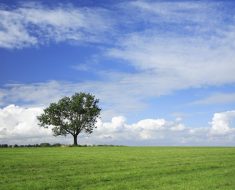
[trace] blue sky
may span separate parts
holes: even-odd
[[[21,121],[15,112],[19,112],[28,117],[29,109],[42,109],[50,103],[55,101],[64,96],[69,96],[76,92],[82,91],[94,93],[100,100],[100,105],[103,109],[100,128],[110,126],[113,130],[97,138],[93,136],[88,140],[82,138],[84,143],[113,143],[137,145],[209,145],[213,144],[222,145],[235,145],[235,135],[233,122],[235,109],[235,53],[235,3],[231,1],[107,1],[9,1],[1,0],[0,5],[0,56],[1,60],[0,79],[0,123],[2,127],[0,131],[0,142],[12,142],[13,137],[17,136],[15,130],[22,126],[36,125],[34,121]],[[138,125],[140,141],[127,140],[123,138],[134,129]],[[41,137],[31,137],[28,132],[22,133],[20,143],[24,136],[28,136],[29,142],[37,142]],[[168,136],[177,136],[178,138],[170,143]],[[10,117],[17,122],[10,124],[6,122]],[[190,130],[202,130],[196,135],[191,133]],[[160,135],[159,126],[163,127],[166,131]],[[122,130],[122,136],[118,136],[116,128]],[[180,125],[185,127],[178,127],[177,133],[173,128]],[[148,126],[153,125],[154,130]]]

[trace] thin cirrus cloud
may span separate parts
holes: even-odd
[[[234,53],[235,49],[235,17],[220,9],[222,5],[218,2],[203,3],[193,2],[158,2],[158,3],[143,1],[134,1],[129,3],[126,7],[130,12],[135,14],[138,19],[132,22],[141,22],[148,23],[148,28],[142,31],[130,33],[120,37],[115,46],[106,51],[106,56],[116,59],[121,60],[135,68],[138,72],[131,75],[130,74],[123,76],[123,81],[131,86],[138,83],[138,88],[142,91],[149,93],[148,96],[155,96],[164,95],[179,90],[193,88],[199,88],[207,86],[217,86],[227,84],[231,84],[235,82],[235,75],[233,74],[235,70],[235,57]],[[231,22],[223,22],[228,18]]]
[[[216,86],[235,82],[235,77],[233,74],[235,70],[235,66],[234,62],[235,58],[234,53],[234,36],[229,33],[235,34],[232,30],[221,37],[215,37],[215,39],[211,39],[206,40],[200,37],[185,37],[175,38],[175,36],[162,36],[156,35],[151,32],[144,32],[140,34],[132,34],[120,41],[116,48],[110,49],[107,53],[108,56],[122,60],[123,60],[137,69],[142,74],[131,75],[133,76],[126,76],[129,81],[135,80],[140,82],[140,86],[151,87],[153,89],[151,85],[147,86],[141,83],[147,83],[152,84],[152,81],[157,81],[154,88],[158,93],[162,94],[177,90],[191,88],[189,87],[199,88],[203,86]],[[223,42],[227,40],[227,44]]]
[[[81,144],[108,144],[131,145],[226,145],[234,145],[235,135],[235,130],[230,125],[230,121],[235,118],[235,111],[227,111],[229,112],[215,113],[212,119],[211,127],[195,128],[188,127],[179,121],[169,121],[165,119],[144,119],[132,124],[128,124],[124,116],[119,116],[113,117],[111,121],[107,122],[100,120],[96,123],[97,128],[92,135],[81,134],[79,139]],[[19,144],[35,144],[45,142],[54,143],[58,142],[68,144],[72,142],[72,138],[68,137],[53,137],[52,134],[51,129],[45,129],[38,126],[38,122],[36,116],[42,113],[42,107],[25,108],[13,105],[8,106],[0,109],[0,143]]]
[[[215,14],[215,10],[222,6],[219,2],[211,2],[209,3],[205,2],[201,2],[173,1],[165,1],[160,2],[148,1],[132,1],[131,3],[130,1],[128,8],[131,9],[137,9],[139,12],[139,17],[145,17],[147,16],[151,18],[155,17],[154,18],[156,19],[150,19],[149,22],[161,22],[180,23],[185,22],[202,23],[206,23],[208,19],[208,16],[212,15],[215,16],[215,20],[219,20],[220,16],[221,15]],[[211,20],[211,22],[215,21]]]
[[[235,93],[215,93],[211,95],[202,99],[200,99],[189,104],[194,105],[208,105],[213,104],[217,105],[220,104],[225,104],[234,103],[235,101]]]
[[[112,22],[110,18],[106,16],[107,12],[103,9],[99,9],[77,8],[71,5],[59,6],[52,8],[38,4],[28,3],[12,9],[8,9],[0,7],[0,43],[0,47],[5,48],[22,48],[31,46],[35,46],[51,42],[61,42],[65,41],[70,42],[99,42],[104,39],[104,33],[111,30]]]
[[[132,77],[133,79],[141,77],[145,84],[147,79],[151,84],[151,78],[154,77],[153,81],[161,81],[160,86],[164,86],[163,93],[168,91],[192,87],[199,87],[207,85],[218,85],[235,82],[235,78],[233,74],[235,70],[234,58],[235,42],[235,17],[228,14],[219,8],[223,5],[219,3],[177,2],[157,3],[142,1],[132,1],[128,7],[131,11],[139,13],[137,17],[150,24],[147,30],[128,34],[124,37],[120,38],[115,47],[108,50],[107,53],[108,56],[122,60],[134,67],[141,72],[143,77],[140,75]],[[230,22],[224,22],[225,19],[230,19]],[[159,86],[157,82],[155,86]],[[180,26],[177,22],[180,21]],[[174,82],[174,85],[169,85]]]

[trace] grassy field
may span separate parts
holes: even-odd
[[[0,190],[20,189],[24,190],[51,189],[80,189],[99,190],[113,189],[117,190],[138,189],[142,190],[147,189],[178,190],[176,189],[195,190],[212,190],[216,189],[223,190],[235,190],[235,148],[181,147],[68,147],[66,148],[58,147],[56,148],[4,148],[0,149]]]

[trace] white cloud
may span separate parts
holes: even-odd
[[[60,142],[61,141],[64,143],[69,143],[70,139],[62,137],[57,138],[53,136],[51,129],[46,129],[42,127],[39,127],[37,118],[35,118],[43,112],[43,108],[41,107],[31,107],[29,108],[21,107],[13,105],[10,105],[1,109],[0,110],[0,144],[37,144],[45,142],[56,143]]]
[[[38,42],[37,38],[36,38],[28,33],[27,30],[21,21],[22,17],[16,13],[12,13],[8,11],[2,10],[0,10],[0,47],[7,48],[19,48],[23,47],[37,44]]]
[[[235,82],[235,61],[235,57],[234,53],[235,49],[235,21],[220,8],[222,4],[213,2],[160,2],[138,1],[133,1],[126,6],[128,10],[132,11],[138,19],[133,21],[135,23],[148,23],[148,27],[122,36],[117,42],[115,47],[108,50],[107,53],[108,57],[119,59],[132,66],[137,70],[137,73],[127,75],[123,75],[123,81],[126,85],[143,92],[148,96],[155,96],[167,94],[176,90],[192,88],[199,88],[205,86],[214,86],[226,84],[230,84]],[[231,22],[223,22],[228,18]]]
[[[22,102],[26,105],[40,105],[42,106],[47,105],[52,102],[56,101],[63,96],[71,92],[71,88],[75,88],[75,92],[76,90],[75,85],[69,84],[67,86],[66,82],[65,84],[62,83],[60,87],[60,83],[59,83],[55,81],[49,81],[51,82],[43,83],[38,83],[25,85],[23,84],[14,84],[6,85],[6,88],[2,89],[1,90],[3,94],[3,95],[0,100],[0,104],[2,105],[9,104],[17,102]],[[63,86],[65,86],[68,88],[63,88]]]
[[[227,111],[229,112],[215,113],[211,122],[212,126],[211,127],[197,128],[187,127],[180,121],[170,121],[163,119],[144,119],[132,124],[128,124],[124,116],[113,117],[111,122],[104,122],[99,119],[96,125],[97,127],[91,135],[81,134],[79,136],[79,143],[94,144],[108,144],[131,145],[228,145],[234,145],[235,135],[235,130],[230,125],[229,121],[233,118],[235,118],[235,111]],[[53,137],[52,134],[51,129],[45,129],[38,126],[38,122],[36,116],[42,114],[42,108],[40,107],[26,108],[13,105],[0,109],[0,144],[8,143],[9,144],[30,144],[46,142],[53,143],[57,142],[71,144],[73,139],[69,136],[67,138],[61,137]]]
[[[181,131],[186,129],[187,128],[183,125],[185,124],[180,124],[182,123],[176,125],[172,127],[171,126],[171,130],[176,131]]]
[[[128,4],[128,8],[137,9],[138,13],[137,17],[148,17],[152,18],[147,21],[148,22],[166,22],[175,23],[184,22],[188,21],[198,23],[206,22],[208,15],[210,15],[217,16],[212,20],[211,18],[211,22],[207,23],[208,24],[218,19],[220,15],[218,15],[213,14],[220,5],[218,2],[209,2],[211,3],[205,2],[189,2],[175,1],[167,2],[161,1],[163,2],[139,1],[133,1]],[[151,19],[154,18],[156,19]]]
[[[235,118],[235,111],[226,111],[228,112],[215,113],[212,119],[211,125],[212,125],[210,132],[211,135],[225,135],[231,133],[234,135],[235,131],[235,128],[231,128],[231,123]]]
[[[223,104],[234,103],[235,101],[235,93],[215,93],[203,99],[198,100],[191,103],[193,105],[198,105],[203,104],[201,105],[214,104]]]
[[[203,37],[189,37],[187,36],[183,37],[167,35],[159,35],[153,32],[147,32],[132,34],[122,40],[118,43],[117,47],[112,49],[108,52],[108,56],[123,60],[137,69],[139,73],[125,76],[123,80],[132,85],[138,83],[138,88],[145,92],[152,92],[151,96],[162,95],[177,90],[192,88],[196,88],[204,86],[214,86],[226,84],[230,84],[235,82],[235,75],[233,74],[235,71],[234,40],[233,40],[235,32],[229,31],[234,35],[224,34],[220,37],[215,37],[212,39],[203,39]]]
[[[219,145],[225,146],[234,145],[235,135],[235,131],[227,122],[226,118],[215,119],[216,114],[220,114],[223,115],[224,113],[216,113],[212,119],[212,126],[200,127],[190,127],[183,124],[181,120],[169,121],[165,119],[145,119],[135,122],[137,123],[128,124],[126,120],[123,116],[113,117],[111,122],[102,122],[100,119],[97,124],[97,128],[91,136],[87,139],[81,141],[85,143],[108,144],[141,145],[199,145],[203,146],[210,145],[214,146]],[[229,133],[221,133],[225,128],[229,130]],[[219,136],[217,131],[220,131]],[[235,111],[229,112],[231,113]]]
[[[79,71],[88,71],[92,69],[92,68],[89,67],[88,64],[78,64],[80,65],[75,65],[71,66],[71,68]]]
[[[42,113],[42,108],[24,108],[13,105],[10,105],[2,109],[0,109],[0,138],[3,143],[5,138],[7,138],[12,139],[14,142],[14,139],[20,139],[24,142],[24,138],[34,138],[47,137],[51,136],[51,132],[45,129],[37,127],[37,123],[36,116]]]
[[[80,92],[82,91],[92,93],[96,95],[96,97],[100,99],[100,105],[103,110],[102,115],[103,118],[108,119],[116,115],[127,115],[133,112],[137,113],[146,106],[141,100],[142,97],[135,95],[136,91],[118,80],[114,81],[111,79],[106,81],[96,82],[91,81],[78,83],[71,82],[67,82],[51,81],[43,83],[21,84],[11,84],[7,85],[3,88],[0,88],[0,92],[3,96],[0,96],[0,105],[5,106],[9,104],[18,104],[30,106],[46,106],[53,102],[57,101],[61,98],[65,96],[70,96],[76,92]]]
[[[2,129],[7,136],[14,137],[19,136],[19,137],[23,134],[34,136],[40,135],[41,131],[43,134],[43,130],[32,130],[31,125],[35,123],[36,115],[41,113],[43,109],[37,108],[27,108],[29,109],[22,108],[14,105],[10,105],[0,110],[2,111],[0,116],[1,120],[0,124],[2,128]]]
[[[0,101],[4,98],[5,94],[2,89],[2,91],[1,91],[0,89]]]
[[[70,95],[74,92],[83,90],[93,92],[104,100],[107,107],[113,106],[119,114],[123,115],[122,110],[137,110],[146,107],[145,99],[167,94],[177,90],[207,86],[230,84],[235,82],[235,68],[234,59],[235,42],[234,23],[230,22],[226,23],[222,22],[223,19],[211,19],[217,16],[224,18],[224,16],[219,10],[219,3],[189,3],[185,2],[177,3],[154,3],[143,1],[134,1],[126,5],[127,9],[138,12],[140,9],[146,13],[142,17],[141,22],[146,22],[154,20],[153,27],[145,28],[138,32],[132,34],[129,30],[127,35],[124,30],[120,31],[122,38],[115,39],[116,43],[114,48],[108,49],[106,54],[110,57],[123,60],[125,64],[128,64],[136,68],[137,72],[129,73],[121,72],[101,73],[103,81],[92,81],[79,83],[65,82],[47,82],[35,84],[27,84],[12,85],[0,90],[4,95],[0,95],[0,100],[6,104],[21,101],[34,104],[47,104],[52,101],[58,100],[59,96]],[[38,38],[32,34],[27,30],[28,35],[35,38],[35,44],[49,40],[60,41],[80,38],[75,35],[85,35],[84,40],[88,37],[107,31],[111,34],[112,23],[109,19],[110,15],[105,13],[108,10],[94,9],[84,9],[71,6],[59,6],[52,8],[34,4],[16,8],[11,11],[3,9],[0,11],[2,28],[6,28],[12,25],[18,28],[18,24],[25,30],[31,28],[24,26],[29,24],[38,28],[39,36],[45,36],[44,40],[37,42]],[[157,19],[156,15],[163,19],[167,16],[169,23],[174,17],[180,20],[193,17],[193,19],[189,19],[188,23],[197,35],[191,32],[186,32],[182,25],[176,27],[175,30],[170,30],[159,31],[163,26],[161,20]],[[4,42],[4,46],[15,47],[33,44],[28,40],[16,42],[13,39],[12,42]],[[202,19],[195,19],[201,24],[199,29],[197,25],[192,25],[195,16],[194,11],[199,15],[204,15]],[[211,28],[209,35],[204,30],[212,20],[215,22]],[[78,70],[87,70],[86,66],[82,65],[77,67]],[[125,18],[132,24],[137,24],[135,20],[129,18]],[[112,110],[105,110],[113,116],[118,113],[112,113]],[[119,27],[124,26],[123,23],[119,20]],[[3,29],[4,35],[11,35]],[[14,39],[25,40],[18,36]],[[138,6],[138,10],[132,8]],[[154,16],[148,16],[154,12]],[[3,36],[2,39],[9,39]],[[100,71],[96,70],[96,74]]]
[[[7,48],[21,48],[34,45],[38,45],[52,41],[59,42],[63,41],[94,42],[99,42],[104,39],[106,31],[111,31],[111,26],[112,24],[111,19],[106,16],[106,11],[102,9],[77,8],[70,5],[59,6],[52,8],[38,4],[30,4],[26,4],[16,8],[12,9],[7,9],[3,7],[0,7],[0,47]]]

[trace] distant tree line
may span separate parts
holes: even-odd
[[[47,143],[42,143],[38,144],[34,144],[22,145],[14,144],[16,145],[0,144],[0,148],[12,148],[27,147],[61,147],[65,146],[68,147],[72,147],[75,145],[66,145],[58,143],[53,144]],[[124,146],[122,145],[111,145],[107,144],[93,145],[88,145],[84,144],[86,145],[76,145],[79,147],[98,147],[96,146],[101,147],[107,147],[120,146]]]
[[[0,148],[10,148],[25,147],[55,147],[62,146],[62,144],[58,143],[53,144],[47,143],[43,143],[39,144],[34,144],[20,145],[16,144],[12,145],[4,144],[0,144]]]

